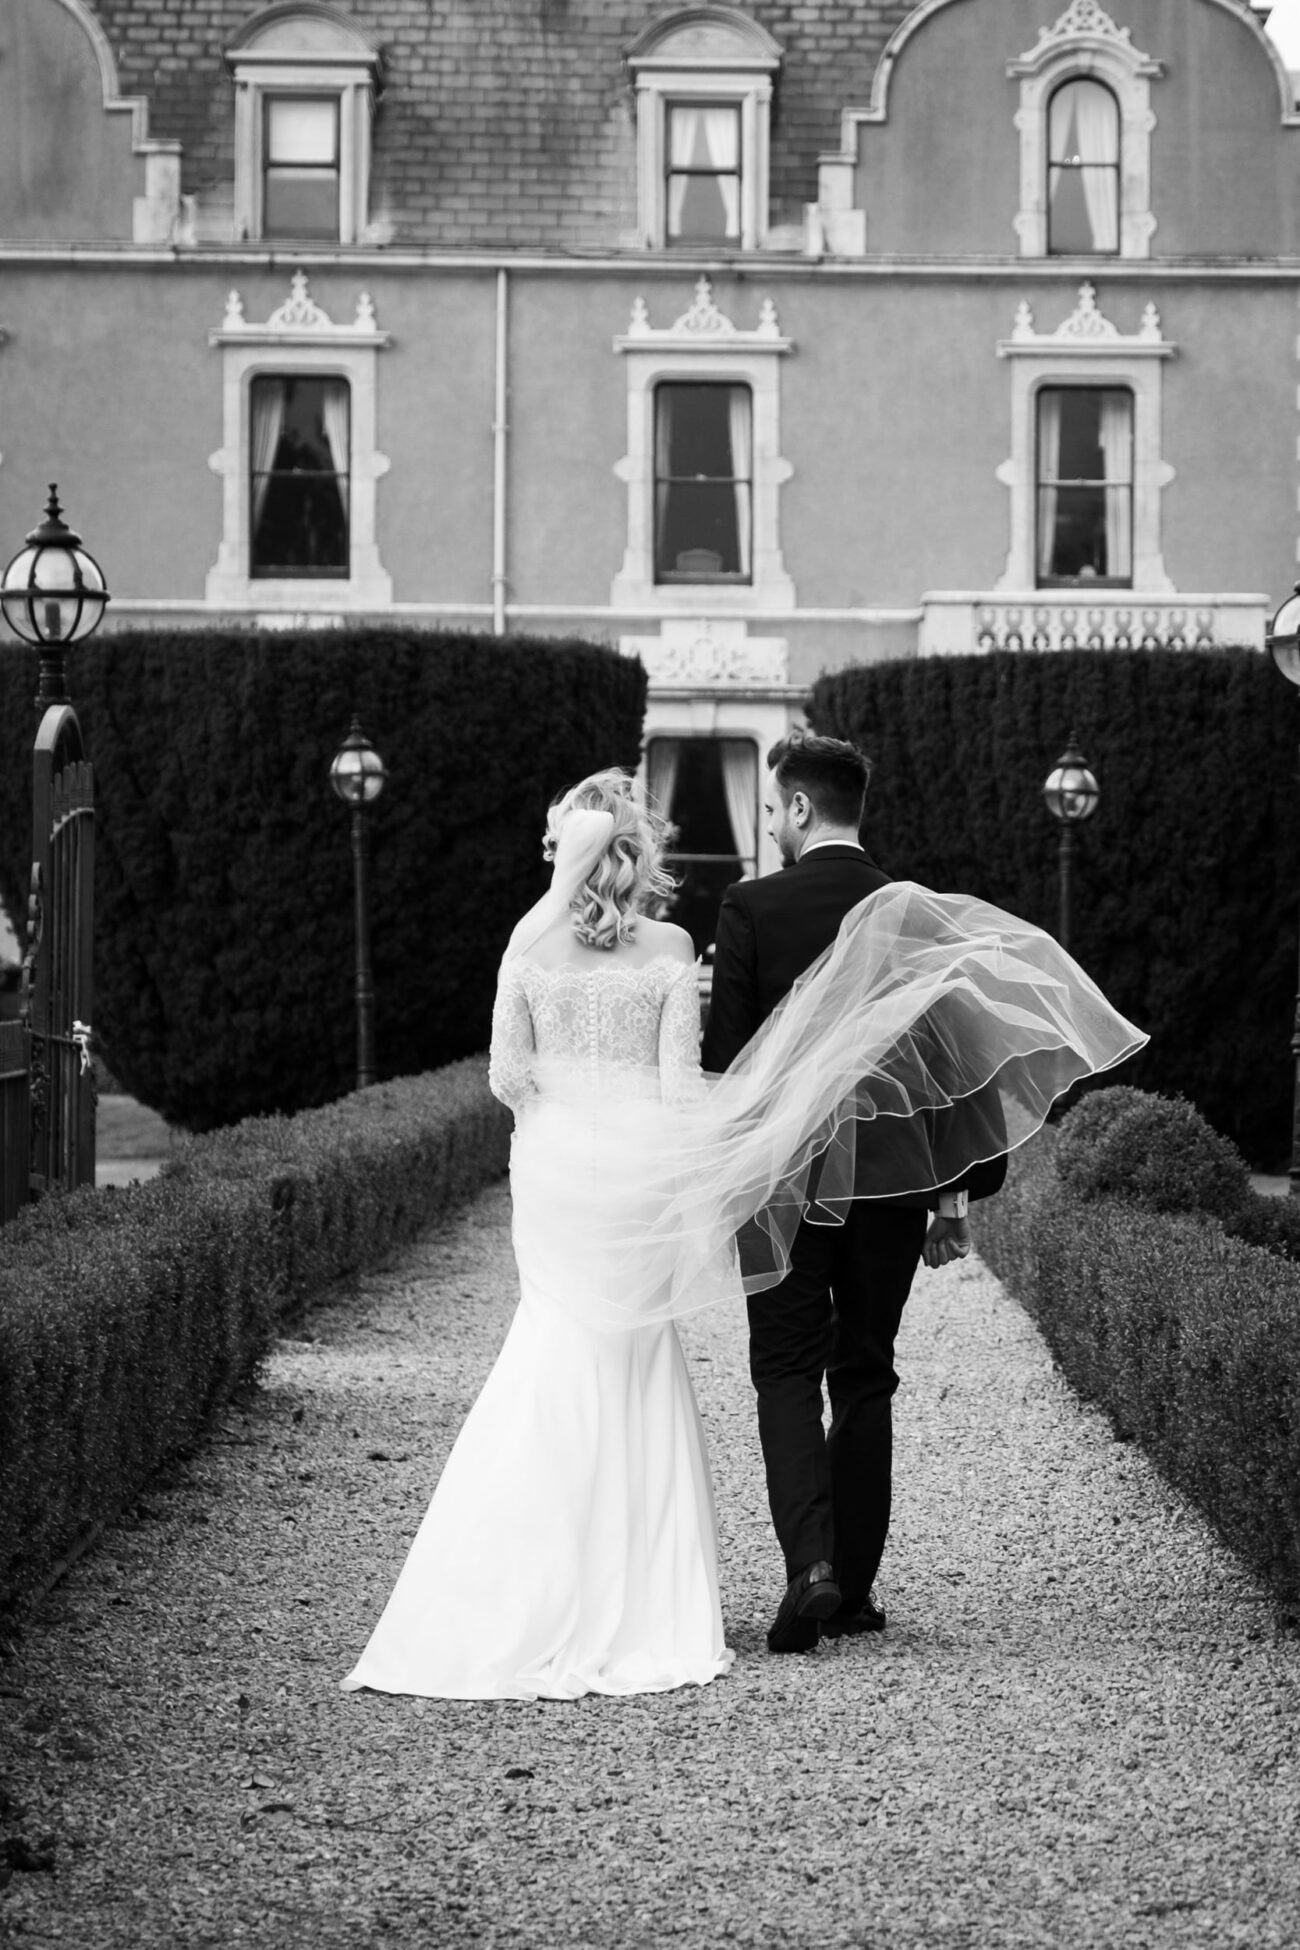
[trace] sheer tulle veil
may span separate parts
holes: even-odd
[[[546,1080],[541,1095],[582,1131],[583,1186],[573,1184],[574,1155],[562,1144],[530,1147],[529,1205],[556,1213],[554,1287],[568,1311],[590,1324],[617,1330],[671,1318],[778,1283],[788,1270],[790,1242],[801,1219],[836,1225],[854,1200],[921,1196],[1025,1142],[1043,1124],[1054,1101],[1079,1079],[1117,1065],[1149,1039],[1112,1007],[1086,973],[1042,930],[984,902],[900,880],[875,892],[848,912],[832,945],[805,973],[729,1069],[665,1100],[655,1076],[632,1076],[614,1062]],[[517,925],[506,958],[521,954],[562,915],[600,858],[613,824],[608,813],[574,808],[561,825],[551,889]]]

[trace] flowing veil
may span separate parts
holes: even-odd
[[[1045,932],[985,902],[903,881],[881,888],[849,911],[832,946],[807,970],[726,1073],[664,1102],[655,1076],[633,1077],[616,1065],[549,1081],[582,1132],[585,1185],[574,1186],[571,1150],[544,1147],[531,1163],[527,1198],[534,1212],[581,1214],[576,1222],[549,1228],[556,1250],[548,1284],[577,1319],[614,1330],[665,1320],[778,1283],[788,1270],[791,1241],[800,1220],[841,1224],[852,1200],[921,1196],[966,1175],[974,1164],[1016,1149],[1042,1126],[1055,1100],[1079,1079],[1119,1064],[1149,1039],[1115,1010],[1085,972]],[[565,821],[552,892],[520,925],[526,942],[561,912],[582,881],[571,876],[599,843],[592,812]]]

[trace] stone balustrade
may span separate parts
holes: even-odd
[[[918,648],[921,654],[968,654],[978,651],[1044,651],[1092,648],[1121,650],[1150,648],[1209,649],[1239,645],[1262,650],[1270,606],[1263,594],[1158,594],[1111,589],[1084,592],[1072,589],[991,595],[966,592],[938,592],[924,596]]]

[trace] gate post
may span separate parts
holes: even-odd
[[[29,1188],[32,1195],[94,1182],[94,1077],[91,1063],[94,824],[93,775],[66,682],[67,649],[97,628],[110,598],[101,570],[63,519],[53,484],[44,521],[32,531],[0,579],[0,608],[13,631],[41,651],[36,707],[41,714],[33,755],[33,836],[27,938],[23,969],[24,1022],[30,1054],[30,1129]],[[10,1127],[6,1118],[4,1178],[10,1177]]]

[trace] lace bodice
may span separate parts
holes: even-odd
[[[580,967],[542,967],[521,955],[502,964],[493,1016],[489,1077],[491,1091],[518,1115],[529,1099],[559,1076],[618,1088],[620,1080],[657,1078],[662,1097],[671,1102],[685,1101],[702,1091],[699,1051],[700,1024],[697,968],[663,954],[637,966],[618,962]]]

